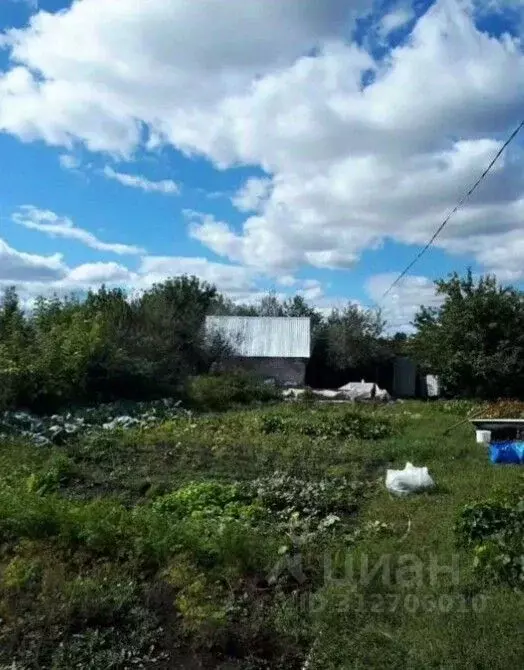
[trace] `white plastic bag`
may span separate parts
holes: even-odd
[[[428,471],[428,467],[414,467],[409,461],[403,470],[387,470],[386,477],[386,488],[392,493],[400,496],[425,490],[433,487],[435,484]]]

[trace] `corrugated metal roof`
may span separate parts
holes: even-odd
[[[231,317],[217,316],[206,318],[206,328],[208,332],[219,333],[232,347],[237,356],[247,357],[302,358],[310,358],[310,317]]]

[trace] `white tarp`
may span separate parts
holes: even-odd
[[[343,393],[346,397],[354,398],[371,399],[373,396],[373,388],[375,388],[375,393],[374,397],[377,399],[387,399],[389,395],[386,390],[380,389],[375,383],[365,382],[364,380],[360,382],[351,382],[339,388],[339,392]]]

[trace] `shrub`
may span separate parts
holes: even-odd
[[[479,504],[469,505],[463,509],[456,526],[459,544],[469,548],[473,548],[474,554],[473,566],[476,572],[490,582],[501,582],[515,587],[524,588],[524,564],[522,554],[522,548],[524,544],[524,500],[515,503],[495,501],[487,501]]]
[[[58,536],[60,528],[60,514],[61,502],[52,497],[38,495],[34,492],[25,490],[19,486],[10,486],[4,482],[0,482],[0,535],[4,540],[21,538],[36,539]]]
[[[200,571],[189,561],[180,556],[164,573],[163,576],[167,583],[177,590],[175,602],[182,617],[184,629],[188,632],[209,637],[213,635],[215,631],[227,623],[227,610],[225,604],[228,591],[218,582],[211,579],[204,573]]]
[[[235,374],[223,374],[209,375],[192,378],[188,383],[186,392],[189,405],[201,410],[212,410],[217,411],[224,410],[236,405],[247,405],[258,402],[270,402],[280,399],[281,395],[276,388],[262,382],[251,375],[237,373]]]
[[[136,604],[137,586],[133,579],[109,566],[102,566],[94,574],[80,575],[66,581],[62,588],[70,618],[76,621],[88,622],[92,621],[103,622],[110,622],[124,615]]]

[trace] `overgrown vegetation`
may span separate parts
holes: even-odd
[[[30,312],[22,310],[15,289],[7,289],[0,301],[0,410],[24,408],[40,413],[51,413],[63,408],[122,400],[147,400],[172,397],[189,401],[200,410],[224,410],[234,404],[270,399],[271,390],[258,388],[250,379],[239,377],[225,382],[218,377],[191,379],[209,372],[213,364],[231,353],[229,345],[218,338],[206,339],[203,324],[207,314],[259,316],[306,316],[311,318],[312,349],[306,377],[310,387],[337,388],[351,378],[371,380],[391,390],[393,357],[400,355],[414,356],[423,372],[437,374],[446,396],[477,399],[520,398],[523,386],[524,304],[522,291],[499,285],[494,277],[486,276],[474,281],[471,271],[462,279],[456,274],[435,284],[443,303],[437,308],[421,307],[414,321],[415,333],[409,337],[404,333],[385,336],[385,323],[379,313],[350,304],[325,316],[298,296],[281,302],[271,293],[255,305],[235,305],[212,286],[193,277],[181,277],[159,284],[131,299],[122,290],[103,288],[84,297],[39,298]]]
[[[494,580],[492,566],[508,566],[506,558],[522,541],[521,508],[516,506],[521,476],[517,468],[494,468],[474,441],[471,429],[460,426],[452,436],[442,437],[443,417],[435,405],[407,404],[377,408],[360,406],[350,412],[343,406],[296,405],[238,411],[212,416],[173,415],[162,421],[115,430],[71,434],[58,446],[38,446],[12,435],[0,448],[0,664],[25,669],[116,668],[302,668],[308,658],[310,669],[361,667],[418,669],[441,667],[466,669],[520,667],[523,656],[517,622],[522,616],[521,581],[514,581],[514,564]],[[434,492],[404,500],[392,499],[383,488],[385,467],[401,465],[407,460],[428,465],[439,486]],[[479,488],[503,506],[489,513],[469,507],[477,501]],[[435,584],[429,578],[432,555],[444,569]],[[405,555],[421,562],[408,581]],[[500,518],[509,513],[517,515],[500,535]],[[360,575],[366,560],[373,575],[368,582]],[[462,409],[455,407],[444,421],[454,422]],[[457,559],[460,578],[448,568]],[[381,561],[390,567],[385,581]],[[316,429],[302,431],[309,420]],[[489,552],[474,549],[489,544]]]
[[[523,416],[521,401],[487,402],[505,392],[518,398],[522,375],[518,333],[522,312],[520,291],[502,289],[489,277],[475,284],[470,276],[438,283],[445,302],[440,310],[420,312],[414,337],[383,338],[381,316],[349,306],[324,318],[299,297],[282,302],[269,295],[257,307],[236,306],[193,277],[171,280],[130,301],[121,291],[102,289],[84,299],[39,300],[31,313],[22,311],[14,291],[6,291],[0,310],[0,667],[47,670],[156,668],[287,669],[332,670],[343,668],[499,670],[524,665],[521,633],[516,623],[523,619],[523,481],[518,466],[493,467],[465,423],[447,435],[443,428],[480,411],[488,417]],[[324,405],[305,393],[304,401],[279,405],[280,391],[249,376],[208,374],[213,362],[230,353],[224,342],[206,340],[201,327],[207,313],[311,316],[314,346],[309,375],[318,380],[409,353],[418,357],[425,370],[439,373],[447,393],[464,397],[431,403]],[[398,500],[384,491],[385,468],[402,466],[408,461],[428,467],[438,486],[429,493]],[[495,347],[498,342],[507,358],[502,363]]]
[[[524,589],[524,561],[523,557],[524,535],[524,480],[520,493],[520,500],[503,502],[495,500],[469,505],[463,510],[457,527],[460,542],[465,546],[473,549],[474,553],[473,565],[477,575],[484,581],[506,584],[515,588]]]
[[[480,277],[476,282],[470,270],[464,279],[455,274],[447,279],[436,281],[437,294],[444,300],[439,308],[421,308],[414,321],[417,332],[409,345],[423,367],[439,375],[443,388],[448,395],[467,397],[493,399],[501,397],[518,398],[522,395],[524,376],[524,293],[516,288],[500,285],[494,276]]]
[[[313,410],[307,413],[288,412],[266,413],[261,416],[261,427],[263,432],[267,434],[276,433],[294,433],[324,439],[329,437],[334,438],[378,439],[388,437],[393,433],[394,425],[390,418],[380,415],[366,414],[362,412],[346,410],[338,414],[334,414],[323,411]]]
[[[84,297],[39,298],[30,312],[21,308],[15,289],[7,289],[0,301],[0,410],[24,408],[40,413],[51,413],[61,409],[112,401],[157,399],[165,397],[181,398],[199,409],[224,410],[233,404],[269,399],[273,395],[270,388],[262,389],[247,378],[240,376],[224,381],[218,377],[192,380],[194,376],[209,372],[213,364],[230,353],[230,347],[219,338],[207,339],[202,325],[207,314],[294,316],[310,316],[312,325],[313,353],[308,374],[319,385],[330,381],[330,375],[342,375],[341,380],[346,382],[349,369],[387,359],[393,354],[385,340],[380,339],[384,325],[379,316],[350,304],[344,310],[334,310],[326,319],[299,296],[282,302],[270,294],[256,306],[238,306],[221,296],[215,288],[192,277],[179,277],[154,286],[140,296],[130,299],[123,290],[103,288]]]

